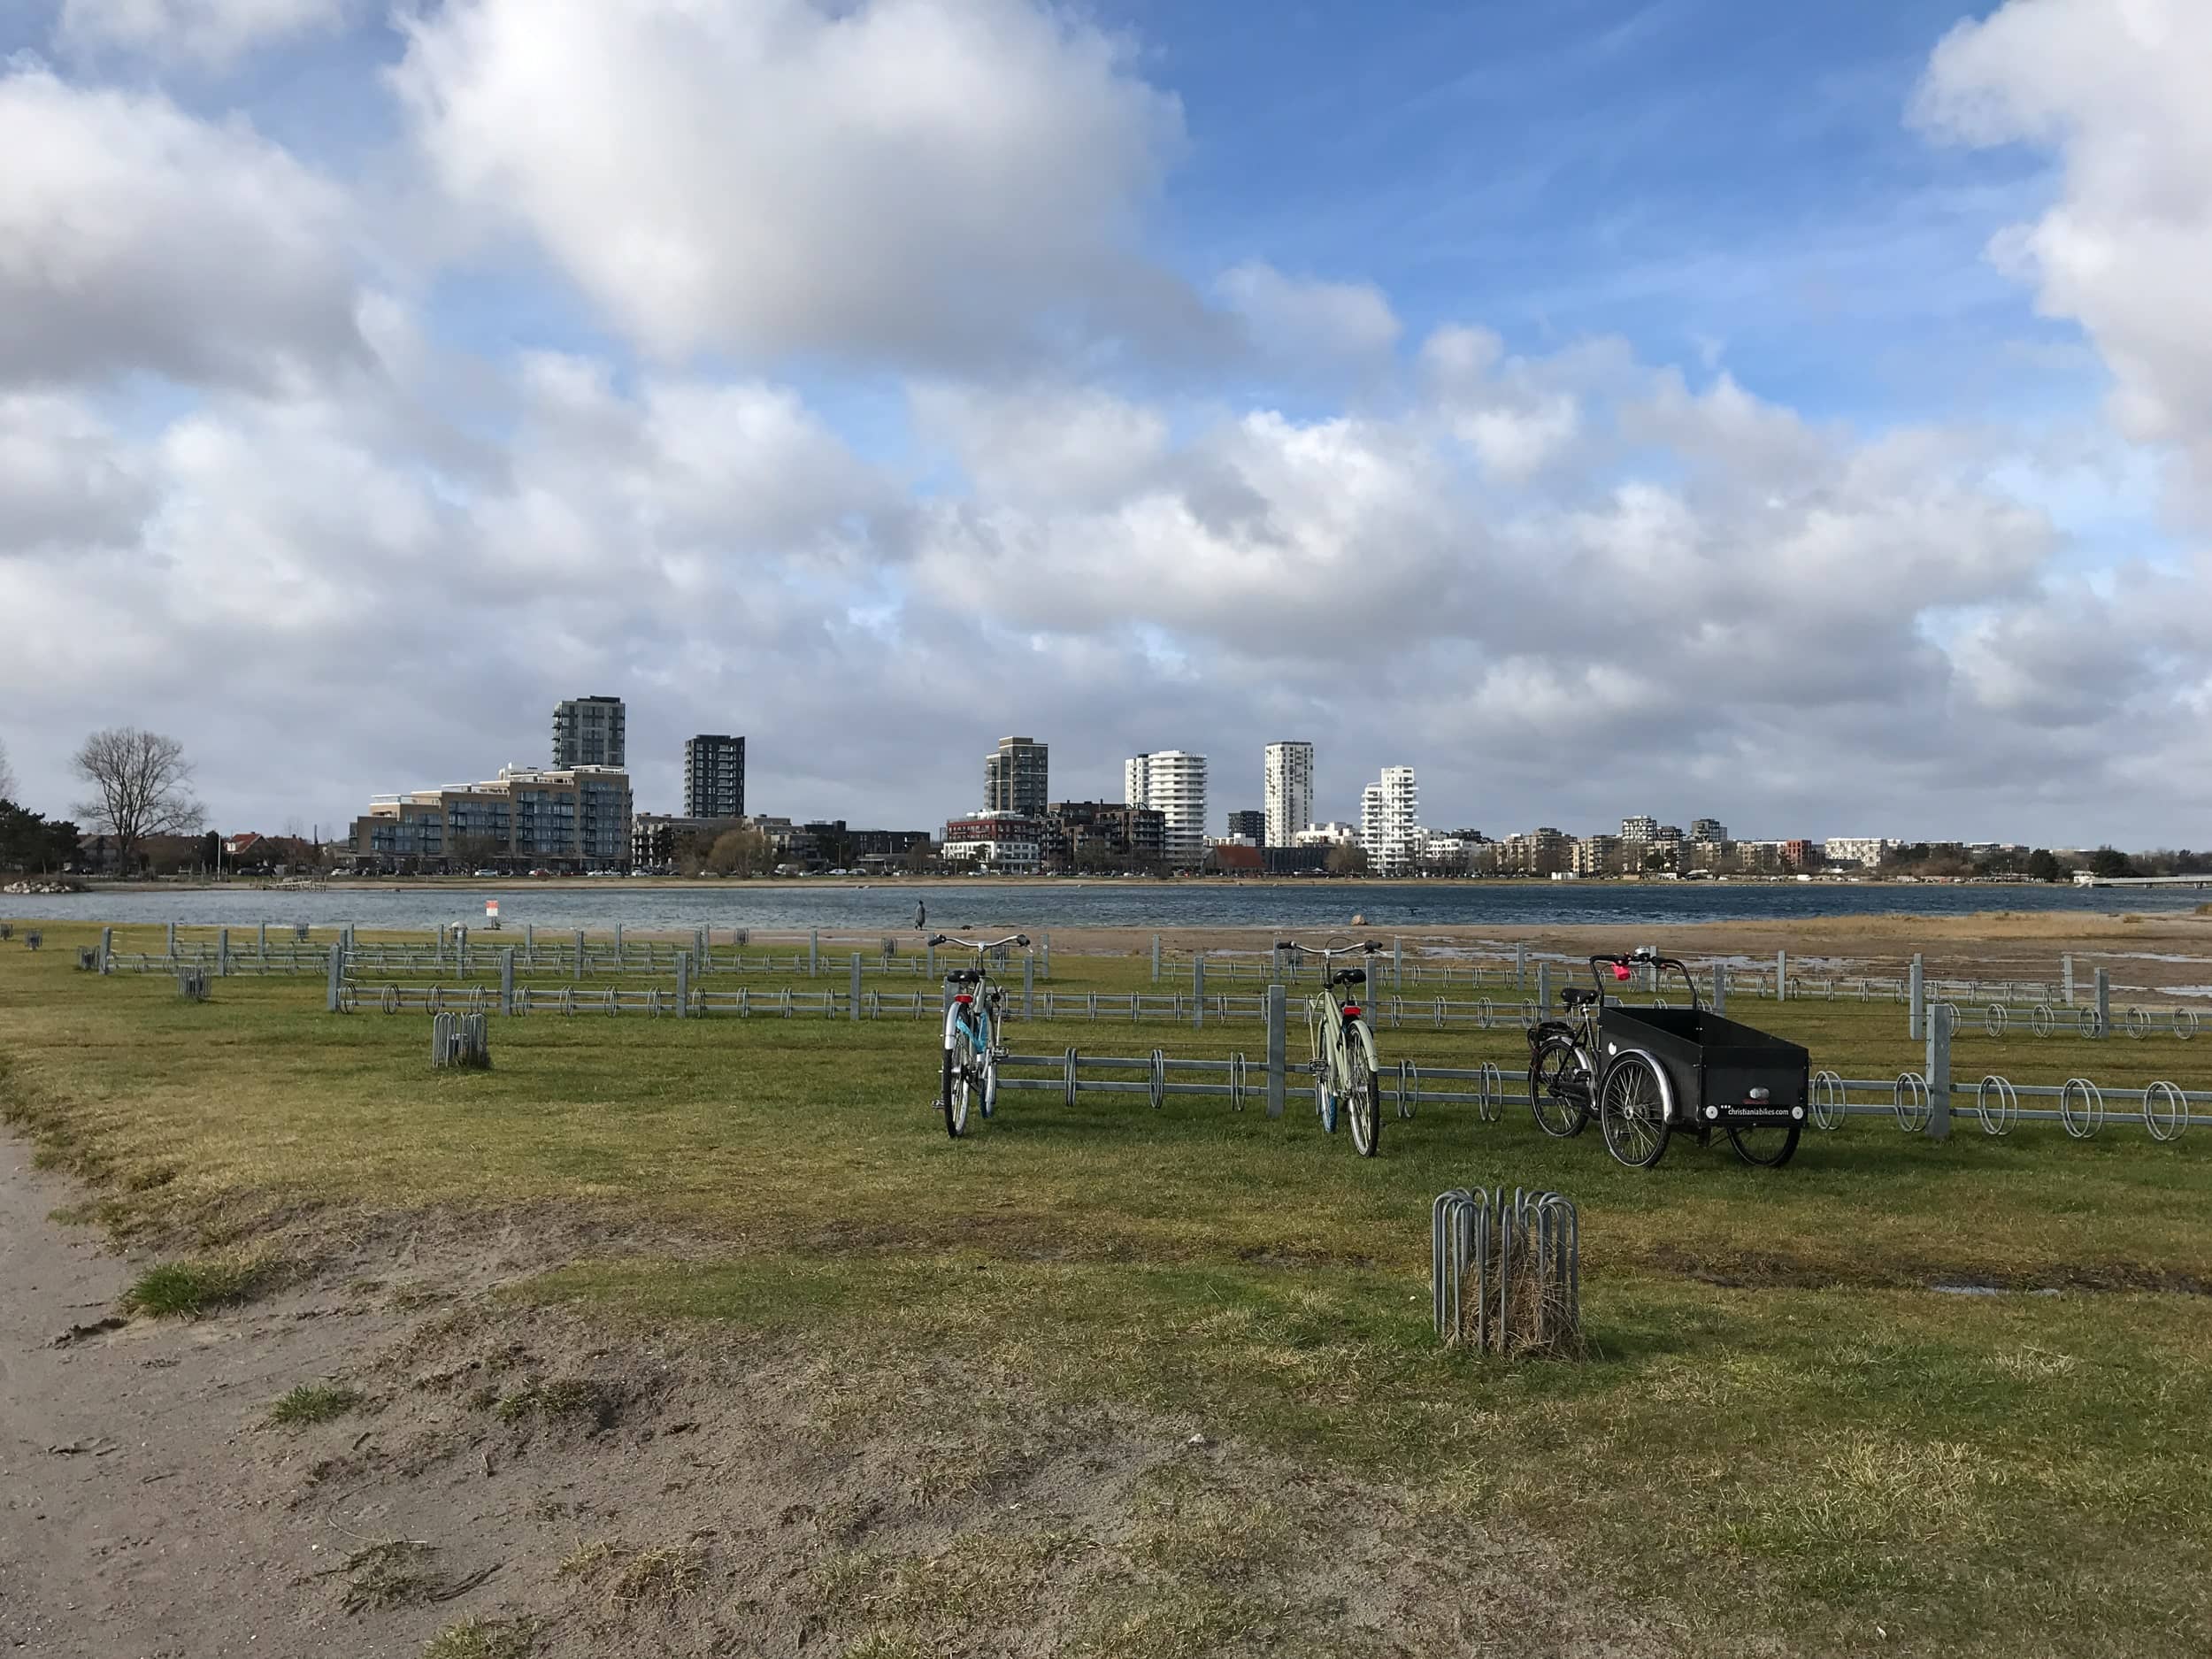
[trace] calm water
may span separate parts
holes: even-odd
[[[879,931],[911,928],[918,898],[926,903],[932,927],[1038,928],[1092,926],[1340,928],[1357,912],[1376,926],[1643,925],[1900,913],[1945,917],[1982,911],[2186,911],[2212,900],[2212,891],[1997,886],[1947,887],[1768,884],[1503,884],[1482,882],[1344,883],[1240,887],[1225,882],[1076,885],[1015,879],[918,887],[731,883],[679,890],[540,885],[520,879],[429,890],[356,888],[325,891],[204,890],[51,896],[0,895],[0,918],[218,925],[355,923],[365,928],[431,927],[441,922],[481,921],[485,898],[498,898],[505,926],[687,928],[696,926]]]

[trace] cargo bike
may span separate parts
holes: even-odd
[[[1810,1068],[1808,1050],[1706,1010],[1688,965],[1646,948],[1626,954],[1595,954],[1589,958],[1595,989],[1568,987],[1563,997],[1567,1017],[1542,1019],[1530,1030],[1529,1095],[1532,1116],[1545,1133],[1563,1138],[1576,1135],[1594,1118],[1610,1156],[1627,1167],[1647,1170],[1658,1163],[1675,1133],[1694,1133],[1702,1146],[1719,1130],[1742,1162],[1778,1168],[1794,1155],[1809,1108]],[[1689,1006],[1623,1004],[1608,999],[1607,984],[1629,981],[1639,967],[1678,972],[1689,991]]]

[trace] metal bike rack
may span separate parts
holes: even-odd
[[[1502,1189],[1451,1189],[1433,1201],[1432,1215],[1432,1320],[1438,1335],[1448,1345],[1488,1353],[1532,1352],[1577,1353],[1580,1348],[1578,1215],[1573,1203],[1557,1193],[1514,1190],[1509,1201]]]

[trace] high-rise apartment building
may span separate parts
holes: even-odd
[[[1729,839],[1725,826],[1718,820],[1709,817],[1694,819],[1688,833],[1688,839],[1694,842],[1717,845],[1726,842]]]
[[[985,812],[1041,817],[1047,808],[1048,794],[1048,745],[1021,736],[1003,737],[985,762]]]
[[[1285,848],[1293,845],[1299,832],[1312,824],[1314,745],[1306,741],[1282,741],[1268,744],[1264,751],[1264,845]]]
[[[738,818],[745,814],[745,739],[743,735],[699,734],[687,741],[684,746],[684,817],[695,819]]]
[[[1647,816],[1635,816],[1623,818],[1618,837],[1623,841],[1641,843],[1655,841],[1658,837],[1660,826],[1656,818]]]
[[[618,697],[591,696],[565,701],[557,705],[553,718],[553,767],[560,771],[581,765],[621,768],[626,766],[626,721],[625,703]]]
[[[1255,845],[1263,844],[1265,833],[1266,816],[1263,810],[1250,810],[1232,811],[1227,816],[1227,834],[1231,839],[1249,841]]]
[[[1194,869],[1202,860],[1206,851],[1207,761],[1203,756],[1172,750],[1144,753],[1126,760],[1125,767],[1125,800],[1127,804],[1148,807],[1164,814],[1165,856],[1171,866]]]
[[[1418,790],[1413,768],[1404,766],[1385,767],[1378,782],[1367,786],[1362,795],[1361,841],[1371,872],[1394,877],[1410,872],[1419,864],[1422,835],[1418,819]]]

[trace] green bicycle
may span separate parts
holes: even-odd
[[[1378,1150],[1382,1120],[1380,1084],[1373,1035],[1351,988],[1367,983],[1365,968],[1351,967],[1328,973],[1322,990],[1307,1002],[1318,1112],[1325,1132],[1334,1133],[1340,1114],[1348,1120],[1356,1149],[1363,1156],[1373,1156]],[[1379,948],[1372,942],[1329,948],[1280,941],[1277,948],[1320,956],[1325,967],[1333,957],[1353,955],[1373,956]]]

